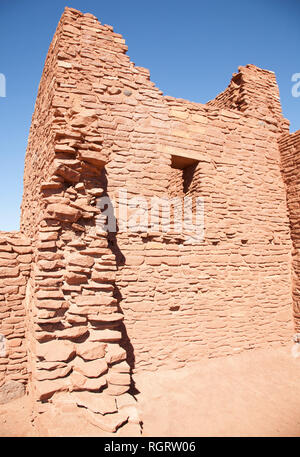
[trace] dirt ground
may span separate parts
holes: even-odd
[[[140,392],[137,396],[143,423],[143,436],[155,437],[198,436],[300,436],[300,358],[292,357],[291,346],[262,350],[252,350],[230,357],[204,360],[194,365],[178,370],[140,373],[135,375],[136,387]],[[46,427],[42,431],[37,429],[31,421],[30,399],[28,395],[4,405],[0,405],[0,436],[137,436],[137,428],[129,424],[122,428],[114,435],[106,433],[88,423],[83,417],[72,415],[69,419],[50,416]]]

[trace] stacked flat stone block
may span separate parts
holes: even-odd
[[[93,105],[88,76],[93,69],[88,56],[89,33],[93,33],[94,19],[68,9],[63,15],[48,54],[36,104],[26,158],[22,212],[22,228],[33,240],[34,268],[27,288],[26,303],[30,332],[28,353],[31,370],[30,384],[35,402],[54,401],[55,394],[62,392],[69,393],[66,401],[70,401],[71,392],[73,403],[83,407],[101,394],[102,402],[102,411],[89,411],[101,428],[112,431],[131,418],[118,408],[114,399],[127,393],[131,385],[130,367],[126,361],[126,351],[121,345],[124,315],[118,311],[118,300],[114,297],[116,262],[108,243],[108,234],[102,228],[104,221],[96,205],[97,198],[106,192],[104,167],[108,159],[110,144],[103,135],[99,121],[100,109]],[[110,28],[98,25],[104,39],[111,34]],[[122,43],[112,41],[113,46],[123,49]],[[115,410],[111,411],[111,400],[115,405]]]

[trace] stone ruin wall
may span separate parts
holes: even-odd
[[[137,159],[131,154],[132,160],[136,160],[136,172],[135,191],[144,192],[143,179],[152,178],[153,194],[158,192],[155,185],[167,178],[173,184],[174,175],[170,165],[170,156],[185,153],[199,157],[199,164],[186,171],[192,175],[187,193],[203,197],[205,205],[205,241],[197,246],[189,246],[175,236],[149,236],[135,237],[118,233],[118,245],[125,259],[117,274],[117,283],[121,291],[126,326],[134,351],[136,368],[154,369],[160,366],[178,367],[203,357],[211,357],[236,353],[246,349],[262,347],[268,344],[288,341],[292,331],[290,281],[290,251],[291,247],[284,189],[279,166],[278,136],[281,131],[274,118],[267,123],[258,115],[254,117],[238,112],[216,109],[165,97],[169,116],[158,126],[154,116],[147,120],[149,128],[140,129],[139,136],[148,158],[147,164],[142,171]],[[134,168],[118,158],[118,163],[112,158],[107,166],[110,184],[118,167],[127,170],[131,181]],[[153,155],[160,160],[155,151],[167,153],[169,162],[155,165]],[[179,187],[177,173],[175,189]],[[159,179],[158,170],[163,172]],[[162,197],[168,189],[166,185]]]
[[[18,287],[2,293],[7,332],[19,341],[26,327],[27,337],[20,345],[27,348],[28,365],[25,350],[16,349],[10,359],[0,359],[8,379],[29,379],[30,390],[38,404],[38,411],[43,413],[44,403],[56,392],[74,392],[78,406],[86,406],[92,399],[83,393],[102,392],[106,411],[114,419],[105,428],[112,431],[127,418],[124,407],[132,404],[128,391],[132,383],[131,374],[136,370],[180,367],[203,358],[229,355],[248,349],[288,343],[293,335],[291,280],[291,237],[286,201],[286,189],[281,175],[278,139],[284,137],[289,146],[288,124],[282,117],[275,74],[250,65],[240,68],[225,91],[205,105],[165,96],[151,83],[148,70],[135,66],[126,54],[127,48],[121,35],[114,33],[112,27],[100,24],[94,16],[67,8],[63,14],[48,53],[35,107],[26,156],[21,224],[21,233],[32,241],[26,255],[32,251],[33,261],[29,279],[25,287],[30,268],[14,244],[19,236],[5,235],[5,242],[0,242],[0,266],[8,257],[2,250],[12,252],[8,267],[21,263]],[[105,218],[97,206],[99,196],[106,196],[120,207],[119,188],[126,189],[128,198],[140,195],[146,197],[204,197],[205,237],[202,243],[189,245],[186,233],[154,231],[149,227],[138,233],[129,233],[118,226],[117,233],[107,233],[102,229]],[[12,370],[19,353],[22,369]],[[174,168],[174,158],[184,163],[184,169]],[[16,319],[26,312],[25,324]],[[298,260],[294,257],[294,273]]]
[[[300,257],[300,232],[299,228],[300,214],[300,129],[298,131],[292,134],[284,134],[280,139],[281,162],[282,166],[284,180],[286,185],[287,203],[289,213],[291,232],[291,236],[293,245],[292,256],[293,260],[292,267],[292,285],[293,307],[293,312],[295,325],[295,329],[298,334],[296,337],[296,341],[300,342]]]
[[[33,238],[34,267],[27,288],[26,307],[28,325],[30,329],[28,341],[29,375],[30,389],[34,399],[45,402],[57,392],[79,392],[74,401],[80,407],[98,401],[91,393],[103,391],[99,408],[110,416],[103,420],[105,429],[111,431],[128,419],[121,407],[132,400],[127,393],[131,383],[130,367],[126,361],[126,351],[121,345],[124,316],[119,312],[118,301],[115,297],[115,259],[108,244],[107,233],[103,231],[100,211],[96,206],[96,198],[106,192],[104,166],[107,161],[110,144],[101,133],[99,118],[107,110],[105,106],[101,112],[89,107],[90,87],[90,57],[83,57],[89,38],[79,31],[95,22],[88,16],[76,15],[69,10],[62,17],[47,57],[45,71],[39,89],[26,157],[21,226],[25,232],[30,231]],[[101,26],[102,39],[111,34],[110,28]],[[112,46],[123,52],[121,42],[116,41]],[[94,410],[87,408],[90,420],[94,421]],[[37,403],[37,412],[44,412],[43,403]],[[78,18],[77,28],[73,26],[74,18]],[[31,228],[31,220],[35,220],[35,228]],[[44,122],[34,122],[40,118]]]
[[[32,258],[31,253],[31,243],[26,237],[17,232],[0,232],[0,332],[1,336],[0,345],[0,403],[20,389],[16,383],[22,384],[26,384],[28,379],[27,364],[27,342],[25,336],[26,329],[25,322],[25,314],[24,301],[27,279],[30,274]]]

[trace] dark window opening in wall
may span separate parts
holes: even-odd
[[[192,157],[176,156],[172,154],[169,183],[169,196],[172,201],[171,207],[170,218],[171,225],[177,234],[178,230],[181,234],[182,229],[186,230],[188,225],[191,230],[196,221],[194,216],[195,204],[194,198],[196,189],[195,188],[195,171],[199,163],[199,161]],[[192,211],[192,213],[189,212],[189,207]]]
[[[191,158],[173,155],[171,159],[171,168],[170,185],[169,187],[170,191],[170,195],[175,196],[179,196],[183,197],[189,192],[192,181],[193,180],[194,172],[199,162],[198,160]]]

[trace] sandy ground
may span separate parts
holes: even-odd
[[[294,358],[291,354],[291,347],[274,349],[250,351],[231,357],[205,360],[195,365],[177,370],[135,374],[136,387],[140,392],[137,396],[143,421],[143,436],[153,437],[158,436],[172,437],[181,436],[300,436],[300,358]],[[67,421],[49,417],[49,422],[43,432],[35,427],[30,420],[31,414],[29,397],[25,396],[0,407],[0,436],[135,436],[137,429],[130,424],[121,429],[114,435],[110,435],[91,425],[82,417],[71,416]],[[59,425],[64,422],[63,430]]]

